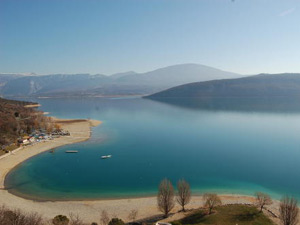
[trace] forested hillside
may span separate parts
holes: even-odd
[[[0,98],[0,148],[4,148],[6,146],[12,143],[16,142],[17,138],[23,135],[26,135],[32,132],[33,129],[37,129],[41,128],[46,129],[50,126],[52,126],[50,122],[50,118],[44,117],[42,113],[33,108],[29,108],[24,106],[33,103],[27,102],[17,101]]]
[[[300,74],[284,73],[286,74],[263,74],[252,76],[234,79],[226,79],[192,83],[179,86],[148,96],[150,98],[219,98],[232,97],[236,98],[253,97],[291,97],[300,96]]]

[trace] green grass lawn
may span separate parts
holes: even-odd
[[[180,220],[172,222],[172,224],[177,225],[195,225],[199,224],[232,225],[275,225],[267,216],[260,212],[257,208],[253,206],[239,205],[229,205],[225,206],[221,206],[217,207],[211,215],[207,215],[205,210],[199,210],[199,211],[188,216]]]

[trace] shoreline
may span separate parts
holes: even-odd
[[[85,141],[89,139],[91,135],[91,128],[99,125],[103,122],[96,120],[74,119],[58,119],[53,117],[56,123],[60,124],[64,130],[69,130],[71,136],[64,136],[57,138],[53,140],[48,140],[28,146],[18,148],[18,151],[12,154],[5,155],[5,157],[1,158],[0,169],[0,189],[5,189],[5,181],[6,175],[20,164],[28,159],[46,151],[66,145],[72,144]]]
[[[56,203],[63,202],[87,202],[85,201],[92,202],[102,201],[121,200],[125,200],[129,199],[133,200],[135,199],[150,198],[156,198],[158,194],[153,194],[133,195],[128,195],[113,197],[100,197],[80,198],[58,198],[60,197],[54,198],[48,198],[38,197],[17,192],[18,191],[11,191],[10,188],[3,188],[5,189],[0,189],[1,190],[6,190],[11,194],[26,200],[37,202],[58,202]],[[232,194],[224,192],[211,192],[217,194],[220,196],[231,196],[248,198],[255,198],[255,196],[253,195],[247,194],[233,193]],[[192,190],[192,196],[197,198],[203,196],[203,193],[210,193],[209,191],[203,192],[195,192]],[[277,201],[279,200],[271,198],[273,199],[271,200]],[[13,168],[14,169],[17,167]]]
[[[157,194],[150,193],[140,194],[125,195],[112,197],[88,197],[84,198],[76,197],[67,198],[59,197],[55,197],[51,198],[34,196],[29,194],[28,195],[14,190],[12,192],[9,187],[5,186],[5,188],[0,188],[0,190],[5,190],[9,192],[11,194],[26,200],[37,202],[58,202],[56,203],[63,202],[87,202],[85,201],[92,202],[102,201],[121,200],[126,200],[130,199],[132,200],[136,199],[149,198],[156,198]],[[220,196],[228,196],[241,197],[254,199],[256,198],[254,194],[241,193],[237,193],[226,191],[213,191],[207,190],[198,192],[191,189],[192,195],[194,197],[199,198],[197,197],[202,197],[204,193],[214,193]],[[273,201],[280,201],[280,199],[273,198],[271,197]],[[17,166],[10,170],[11,171],[18,167]],[[0,203],[1,205],[1,201],[0,199]]]
[[[24,106],[26,108],[37,108],[41,106],[40,104],[29,104]]]
[[[100,199],[68,200],[64,199],[60,201],[50,200],[44,200],[40,201],[21,197],[12,193],[5,189],[5,181],[6,175],[24,161],[41,153],[61,146],[71,144],[88,140],[91,135],[91,127],[100,125],[102,121],[88,120],[75,120],[59,119],[53,118],[59,123],[61,123],[62,128],[70,132],[70,136],[63,136],[53,140],[47,141],[23,148],[18,151],[14,154],[8,155],[7,157],[0,159],[0,205],[5,204],[7,207],[20,209],[25,212],[31,213],[36,212],[46,219],[51,219],[60,214],[68,216],[72,213],[79,216],[85,222],[99,222],[100,218],[100,214],[102,210],[106,210],[110,217],[116,216],[128,222],[128,215],[131,210],[138,210],[137,220],[161,215],[161,213],[157,208],[157,203],[156,196],[132,197]],[[255,200],[254,196],[227,194],[220,195],[224,204],[253,204]],[[192,210],[201,207],[203,203],[202,196],[198,195],[193,195],[190,204],[185,208]],[[177,213],[180,208],[177,204],[173,211],[174,215],[168,218],[168,220],[174,220],[185,215],[182,213]],[[276,212],[279,204],[275,202],[273,207],[267,207]]]

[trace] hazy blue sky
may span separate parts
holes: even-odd
[[[182,63],[197,63],[211,66],[230,71],[246,74],[253,74],[263,72],[275,73],[280,72],[300,72],[300,0],[234,0],[174,0],[81,0],[0,0],[0,72],[72,73],[101,73],[108,74],[131,70],[142,72],[165,66]]]

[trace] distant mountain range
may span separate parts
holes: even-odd
[[[229,79],[217,80],[202,82],[198,82],[177,86],[161,92],[156,93],[152,95],[148,96],[148,98],[211,98],[246,97],[287,97],[300,96],[300,74],[284,73],[286,74],[263,74],[235,79]]]
[[[11,80],[13,80],[23,76],[24,75],[18,74],[0,74],[0,91],[2,87],[6,85],[6,83],[10,81]]]
[[[182,64],[167,67],[144,73],[136,73],[132,71],[124,73],[120,73],[109,76],[99,74],[95,75],[85,74],[64,74],[42,75],[5,74],[0,74],[0,95],[7,96],[15,97],[19,96],[44,97],[67,96],[105,96],[128,95],[148,95],[176,86],[193,82],[242,77],[239,74],[228,72],[202,65],[194,64]]]

